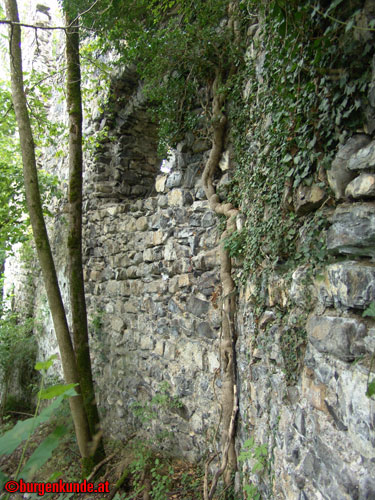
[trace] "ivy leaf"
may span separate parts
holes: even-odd
[[[374,395],[375,395],[375,379],[373,379],[368,385],[366,393],[366,396],[370,398]]]
[[[375,304],[374,300],[364,312],[363,311],[362,317],[366,317],[366,316],[375,318]]]
[[[341,3],[342,3],[343,0],[334,0],[331,4],[326,13],[327,13],[327,14],[333,10]]]
[[[346,25],[345,28],[345,32],[347,32],[353,27],[355,19],[354,18],[353,16]]]

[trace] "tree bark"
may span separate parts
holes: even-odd
[[[62,300],[47,232],[43,215],[39,189],[33,137],[27,106],[23,82],[21,44],[21,31],[19,25],[15,24],[10,26],[9,32],[11,85],[12,89],[12,98],[18,126],[20,139],[23,167],[23,171],[27,205],[39,261],[42,273],[60,352],[64,376],[66,383],[79,383],[79,378],[75,356]],[[88,423],[81,394],[69,399],[70,406],[78,444],[83,461],[89,458],[89,443],[91,439]],[[16,0],[6,0],[6,9],[8,20],[19,23],[18,9]]]
[[[67,71],[67,105],[69,117],[69,225],[68,248],[68,260],[70,295],[70,300],[72,315],[72,328],[75,351],[83,399],[90,429],[91,435],[100,435],[100,423],[98,410],[96,405],[90,355],[86,304],[85,297],[82,254],[82,200],[83,178],[82,127],[82,112],[81,79],[79,45],[79,25],[77,20],[73,22],[66,13],[66,49]],[[100,437],[94,453],[94,463],[100,462],[105,456],[103,442]]]
[[[212,124],[213,130],[212,147],[202,175],[202,184],[211,209],[216,213],[227,217],[226,230],[222,233],[220,243],[220,276],[222,288],[222,322],[220,350],[222,385],[222,445],[223,451],[221,465],[215,476],[209,492],[206,480],[204,500],[211,500],[215,492],[218,479],[222,473],[224,477],[224,482],[226,486],[230,485],[233,479],[233,474],[237,469],[237,457],[235,447],[235,421],[238,408],[237,397],[235,348],[236,338],[234,319],[236,306],[235,301],[235,284],[231,274],[231,259],[225,245],[225,240],[236,228],[236,217],[239,212],[231,203],[221,203],[213,183],[213,176],[217,167],[223,151],[227,120],[223,112],[224,102],[224,96],[218,90],[221,76],[218,68],[212,88],[213,93],[212,112]]]

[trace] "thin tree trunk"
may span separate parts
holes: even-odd
[[[77,365],[79,374],[82,394],[91,434],[93,436],[100,433],[100,421],[95,396],[90,357],[88,330],[83,271],[82,252],[82,191],[83,185],[82,116],[81,80],[79,46],[79,28],[78,21],[73,22],[66,13],[66,23],[69,27],[66,31],[67,87],[67,104],[69,116],[69,220],[68,259],[70,294],[70,300],[72,315],[72,328]],[[94,453],[94,462],[98,463],[104,458],[105,454],[101,437]]]
[[[14,24],[9,27],[10,47],[10,63],[12,98],[19,130],[23,167],[23,171],[27,205],[29,213],[39,261],[42,273],[60,352],[63,370],[66,383],[79,383],[79,378],[75,356],[60,291],[50,245],[43,215],[39,189],[35,155],[35,149],[26,100],[23,83],[21,45],[21,31],[19,25]],[[89,458],[89,443],[91,439],[88,423],[81,394],[69,399],[70,406],[78,444],[83,461],[83,465]],[[6,0],[6,10],[8,19],[15,23],[19,22],[18,10],[16,0]]]

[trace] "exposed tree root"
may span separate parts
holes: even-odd
[[[220,276],[222,288],[222,334],[220,348],[222,387],[222,409],[223,413],[222,432],[222,453],[221,464],[215,475],[210,490],[208,486],[208,466],[214,458],[210,459],[206,464],[204,484],[204,500],[211,500],[215,492],[219,478],[223,475],[225,485],[227,486],[231,483],[233,474],[237,467],[237,460],[235,448],[235,423],[238,405],[237,400],[235,354],[235,347],[236,337],[234,324],[235,306],[235,284],[231,275],[231,259],[225,245],[225,240],[236,228],[236,217],[239,212],[231,203],[221,203],[213,184],[213,175],[219,163],[224,147],[227,120],[223,112],[224,98],[218,91],[221,71],[217,70],[216,77],[213,84],[212,121],[213,130],[212,147],[202,175],[202,183],[211,209],[216,213],[227,217],[226,229],[221,236],[220,245]]]

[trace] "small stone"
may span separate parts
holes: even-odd
[[[155,187],[156,191],[160,193],[164,192],[167,176],[165,175],[160,175],[156,177]]]
[[[161,196],[158,196],[158,206],[161,208],[166,208],[168,205],[168,200],[167,196],[163,195],[159,195]]]
[[[337,207],[332,218],[333,223],[327,233],[327,249],[332,252],[346,255],[365,256],[375,257],[375,204],[369,203],[342,204]]]
[[[273,322],[276,318],[275,314],[273,311],[269,310],[264,312],[259,321],[259,322],[258,326],[260,330],[264,330],[269,323]]]
[[[183,190],[177,188],[175,189],[174,189],[168,193],[168,202],[169,206],[183,206],[184,202]]]
[[[169,188],[179,187],[181,184],[183,176],[183,174],[181,171],[177,171],[175,172],[171,172],[168,177],[166,183],[166,187]]]
[[[321,206],[326,197],[326,193],[322,188],[315,184],[311,186],[307,186],[300,184],[297,189],[294,199],[294,205],[297,215],[303,215],[315,210]]]
[[[124,327],[125,324],[123,319],[121,317],[115,316],[111,318],[111,327],[113,331],[120,333],[123,331]]]
[[[143,253],[143,258],[145,262],[151,262],[159,260],[163,259],[162,258],[162,249],[159,247],[153,247],[155,248],[150,248],[146,249]]]
[[[366,169],[374,170],[375,166],[375,141],[370,142],[372,143],[366,145],[365,147],[361,147],[355,154],[351,156],[348,165],[349,170],[357,172]]]
[[[196,298],[198,297],[191,296],[188,301],[186,307],[187,311],[199,317],[203,317],[207,314],[209,307],[209,302]]]
[[[138,231],[146,231],[148,228],[148,220],[145,216],[138,218],[136,222],[136,226]]]
[[[164,232],[160,230],[159,230],[152,233],[152,242],[153,246],[156,246],[162,244],[164,237]]]
[[[207,228],[212,226],[216,223],[216,219],[217,220],[215,215],[213,212],[209,211],[202,217],[202,219],[201,223],[204,228]]]
[[[197,327],[197,331],[198,335],[209,339],[214,339],[218,336],[212,331],[212,329],[209,323],[207,322],[200,322]]]
[[[329,265],[326,269],[324,279],[324,283],[317,281],[319,297],[324,306],[334,306],[340,308],[345,308],[364,309],[373,301],[375,301],[375,266],[371,264],[365,264],[351,261]]]
[[[302,375],[302,394],[310,403],[316,409],[326,413],[328,412],[325,403],[327,392],[327,387],[323,384],[319,383],[315,383],[314,378],[314,374],[312,370],[306,367],[304,368]]]
[[[349,183],[345,191],[346,196],[356,199],[364,198],[375,197],[375,174],[364,173],[355,178],[354,180]]]
[[[170,238],[164,248],[164,260],[169,261],[171,261],[176,260],[177,256],[176,249],[175,251],[174,245],[174,241],[171,239]]]
[[[331,169],[327,171],[327,176],[330,187],[334,191],[336,199],[340,199],[344,197],[346,187],[355,176],[354,172],[350,170],[348,166],[350,158],[359,150],[368,144],[370,141],[369,137],[363,134],[359,134],[350,138],[345,145],[340,147],[336,156],[332,163]]]
[[[311,316],[308,321],[306,326],[306,330],[309,336],[309,340],[319,352],[331,354],[344,361],[351,361],[354,357],[351,351],[351,344],[357,336],[364,337],[366,334],[366,325],[354,318],[350,318],[329,316]]]
[[[179,275],[178,281],[178,285],[180,288],[188,286],[191,284],[190,281],[190,275],[188,274],[184,274],[180,276]]]
[[[293,272],[291,286],[289,292],[290,296],[294,303],[302,307],[309,305],[316,300],[315,293],[315,289],[312,282],[311,277],[309,274],[312,270],[306,265],[300,266]]]

